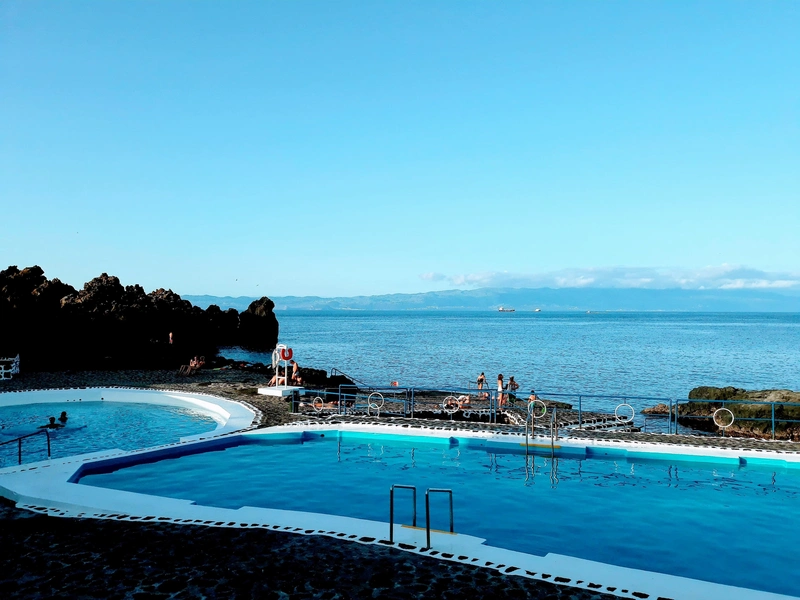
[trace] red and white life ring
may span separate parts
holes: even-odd
[[[280,353],[281,359],[285,361],[292,359],[293,353],[292,349],[290,348],[281,348]]]

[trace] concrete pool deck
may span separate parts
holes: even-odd
[[[426,547],[424,530],[397,525],[394,529],[395,542],[388,542],[388,523],[290,510],[243,507],[236,510],[197,505],[190,501],[165,498],[71,483],[83,466],[95,462],[112,463],[120,457],[140,455],[144,459],[169,452],[169,448],[131,453],[98,453],[0,471],[0,493],[18,503],[18,507],[50,516],[137,522],[157,522],[240,529],[260,529],[305,535],[330,537],[362,543],[382,545],[447,561],[497,570],[503,573],[626,598],[677,598],[700,599],[719,597],[749,599],[778,599],[786,596],[617,566],[554,554],[536,556],[485,545],[484,540],[463,534],[432,533],[431,549]],[[245,432],[244,437],[307,431],[346,431],[449,438],[454,429],[433,422],[434,427],[412,427],[408,420],[391,424],[360,423],[355,419],[336,419],[336,423],[305,422]],[[626,444],[625,451],[636,457],[661,452],[673,455],[677,447],[683,455],[737,461],[764,457],[760,450],[711,449],[701,446],[633,443]],[[508,448],[525,442],[518,433],[482,429],[472,432],[468,424],[459,424],[457,429],[460,436]],[[595,455],[619,449],[615,440],[597,440],[589,446]],[[582,440],[560,440],[561,451],[587,448]],[[780,460],[800,464],[800,455],[781,454]],[[548,445],[551,439],[540,437],[529,441],[540,447]]]
[[[425,560],[427,575],[438,581],[445,580],[465,594],[476,596],[474,584],[452,584],[453,572],[465,580],[470,579],[465,573],[481,572],[490,573],[489,579],[496,580],[498,587],[486,592],[486,597],[500,597],[509,589],[517,590],[515,597],[602,598],[613,596],[644,598],[710,598],[719,593],[728,598],[780,598],[784,596],[716,585],[714,590],[702,586],[695,588],[689,583],[693,581],[674,577],[677,581],[672,584],[662,578],[654,588],[638,589],[632,584],[640,582],[639,588],[654,583],[639,571],[625,574],[619,570],[616,574],[633,583],[620,588],[610,579],[589,579],[593,566],[600,563],[582,564],[591,562],[550,555],[550,562],[539,562],[531,566],[541,570],[528,569],[515,563],[524,560],[512,561],[507,555],[485,556],[479,557],[448,552],[453,557],[442,556],[442,550],[436,550],[436,543],[433,552],[423,553],[414,542],[413,531],[409,539],[403,538],[402,543],[414,547],[410,549],[394,545],[407,552],[398,553],[383,542],[387,532],[380,530],[380,525],[386,528],[385,523],[377,525],[375,530],[365,528],[364,535],[322,527],[313,527],[317,522],[312,520],[319,517],[293,511],[278,511],[264,519],[256,518],[266,516],[234,511],[213,514],[202,511],[209,507],[196,507],[197,512],[192,518],[163,515],[142,514],[149,511],[113,512],[81,511],[81,501],[74,504],[70,502],[62,503],[61,507],[22,503],[29,510],[37,511],[43,515],[79,517],[74,521],[89,531],[122,528],[134,539],[134,532],[141,531],[142,535],[152,536],[154,531],[160,532],[165,531],[174,539],[185,539],[197,537],[227,540],[229,536],[240,537],[268,536],[277,546],[286,543],[303,548],[308,558],[305,563],[307,569],[327,569],[327,562],[319,552],[333,543],[343,556],[342,561],[347,562],[349,556],[357,557],[365,553],[377,553],[382,556],[388,551],[389,560],[399,565],[418,560]],[[384,428],[398,434],[397,427],[409,430],[427,429],[426,435],[432,433],[446,435],[450,432],[474,431],[479,433],[495,435],[500,438],[519,434],[524,429],[516,426],[440,421],[428,421],[357,417],[334,417],[327,419],[308,418],[289,414],[285,401],[264,404],[253,398],[247,390],[262,383],[256,379],[244,385],[233,377],[222,379],[209,374],[209,380],[173,385],[166,381],[149,384],[155,387],[180,387],[182,391],[200,391],[223,395],[262,408],[261,426],[275,425],[282,423],[292,430],[299,428],[354,427]],[[636,433],[614,434],[595,432],[572,432],[568,439],[576,443],[581,440],[611,448],[632,442],[641,447],[658,449],[666,444],[695,450],[699,452],[722,450],[739,456],[741,451],[753,452],[756,457],[766,454],[793,462],[800,454],[800,444],[736,438],[717,438],[705,436],[682,436]],[[109,385],[118,374],[103,374],[98,382]],[[474,538],[467,540],[468,536],[462,536],[463,541],[471,543],[464,546],[480,548],[481,544]],[[126,374],[120,380],[130,386],[138,375],[131,376]],[[321,591],[322,597],[335,597],[336,583],[327,592]],[[51,471],[57,461],[49,461],[39,472]],[[401,591],[394,589],[387,592],[386,596],[391,597],[395,593],[402,597]],[[359,541],[361,544],[338,544],[342,541]],[[358,586],[358,581],[347,581],[346,586]],[[75,374],[70,378],[79,380],[86,374]],[[126,546],[125,540],[114,540],[115,544]],[[73,465],[66,468],[65,473],[75,466],[74,458],[63,461],[73,461]],[[30,491],[37,487],[44,484],[31,483]],[[8,517],[8,510],[2,517],[17,520],[17,516]],[[602,565],[602,573],[608,574],[607,565]],[[531,576],[519,571],[529,571],[538,575]],[[185,533],[188,528],[202,533]],[[316,579],[313,573],[306,573],[309,579]],[[433,558],[440,559],[439,563],[429,563]],[[362,537],[375,539],[372,541],[361,541]],[[487,568],[474,570],[475,564]],[[204,525],[208,527],[190,527],[189,522],[193,525]],[[84,455],[80,461],[94,457]],[[302,423],[292,423],[299,419],[304,419]],[[512,569],[513,576],[505,571]],[[341,522],[349,527],[352,523]],[[485,576],[480,574],[479,579],[483,580]],[[421,585],[419,581],[410,585]],[[674,595],[667,595],[671,589]],[[60,555],[62,560],[69,559]],[[63,500],[70,499],[64,495]],[[286,535],[290,533],[303,535]],[[65,529],[60,526],[54,529]]]

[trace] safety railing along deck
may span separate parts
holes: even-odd
[[[795,435],[786,431],[800,423],[800,403],[748,400],[725,400],[679,399],[667,397],[621,394],[574,393],[544,390],[536,392],[536,400],[545,400],[536,409],[548,413],[547,406],[558,407],[557,426],[564,431],[594,431],[635,432],[644,429],[656,433],[730,434],[732,421],[761,422],[764,437],[785,438]],[[407,387],[374,385],[358,382],[339,386],[336,391],[305,388],[305,398],[294,399],[293,411],[303,403],[319,413],[350,415],[416,417],[423,413],[437,413],[451,419],[460,412],[462,417],[483,412],[484,422],[497,423],[502,413],[508,414],[502,419],[521,426],[526,423],[528,399],[521,403],[522,398],[488,388],[447,386]],[[714,411],[727,407],[731,413],[724,422],[714,418]],[[703,420],[708,423],[703,431],[689,425]],[[645,414],[643,409],[661,405],[660,412]],[[526,434],[532,432],[533,423],[526,427]],[[500,394],[508,397],[501,405]],[[572,407],[561,407],[558,402]]]

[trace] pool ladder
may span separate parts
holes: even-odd
[[[430,494],[435,493],[445,493],[449,495],[449,517],[450,515],[449,529],[450,533],[454,533],[453,493],[451,489],[433,488],[428,488],[425,493],[426,531],[426,548],[431,548],[430,533],[431,535],[430,519]],[[390,489],[390,533],[389,540],[393,543],[394,519],[394,493],[395,489],[408,489],[412,491],[413,514],[413,521],[412,526],[417,528],[417,506],[416,499],[417,491],[416,486],[394,484]]]
[[[46,429],[40,429],[32,433],[26,434],[13,439],[2,442],[0,442],[0,446],[11,444],[16,442],[18,445],[18,464],[21,465],[23,456],[22,448],[22,440],[28,438],[44,433],[47,439],[47,456],[49,460],[51,457],[51,440],[49,430],[45,428]]]

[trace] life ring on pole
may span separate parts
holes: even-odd
[[[292,349],[290,348],[281,348],[280,353],[281,360],[287,361],[291,359],[292,359],[293,353]]]

